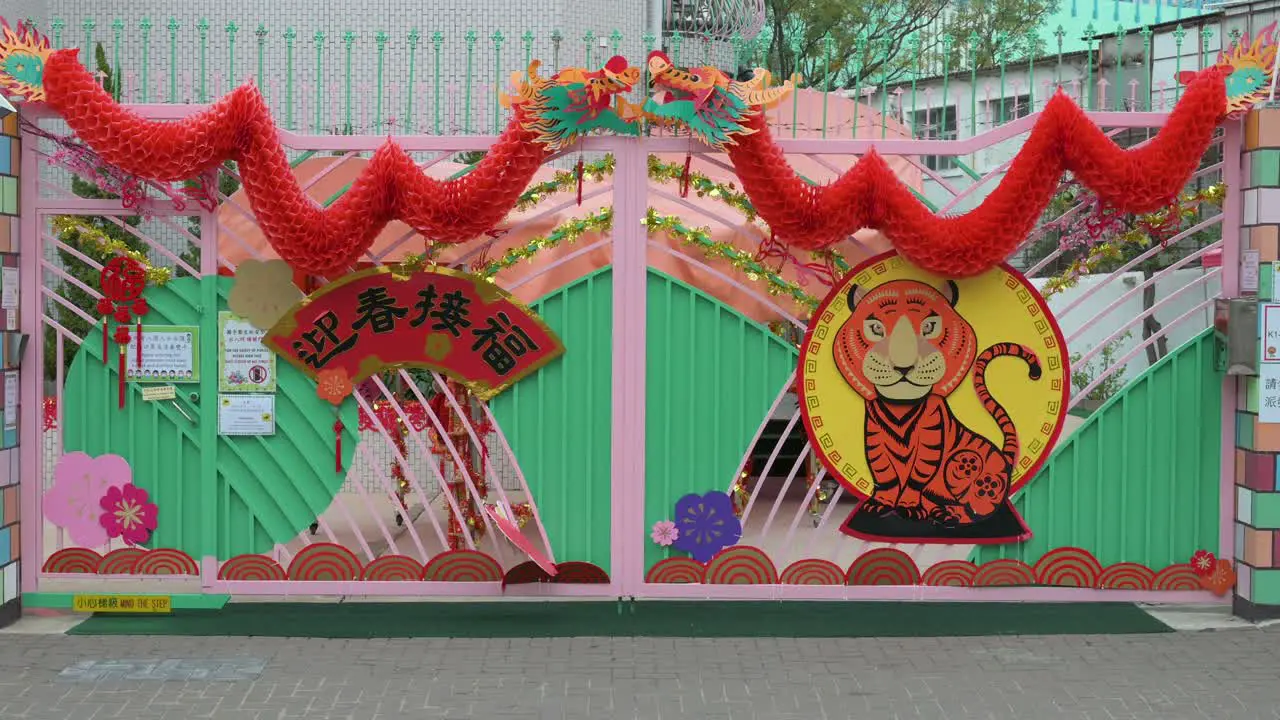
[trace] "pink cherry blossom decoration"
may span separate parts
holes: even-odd
[[[670,521],[659,521],[654,524],[651,534],[651,539],[658,545],[664,547],[670,547],[679,537],[679,532],[674,522]]]
[[[130,483],[119,487],[110,487],[100,502],[100,506],[103,511],[100,517],[100,523],[110,537],[121,537],[128,545],[137,545],[146,543],[157,526],[158,507],[148,501],[148,492]]]
[[[63,456],[57,463],[54,484],[44,494],[42,501],[43,515],[50,523],[66,531],[74,545],[87,548],[96,548],[107,544],[109,536],[99,520],[101,514],[100,501],[110,488],[118,488],[131,482],[132,478],[131,468],[125,458],[110,454],[92,457],[82,452],[72,452]]]

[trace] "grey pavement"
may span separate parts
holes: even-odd
[[[455,718],[555,720],[578,719],[702,720],[995,718],[1116,720],[1206,718],[1280,718],[1280,626],[1150,635],[818,640],[778,639],[395,639],[349,640],[215,637],[203,638],[0,634],[0,720],[194,719],[257,720],[285,718],[373,720]],[[874,618],[815,618],[815,622],[874,622]]]

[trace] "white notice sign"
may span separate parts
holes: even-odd
[[[1241,252],[1239,283],[1241,292],[1247,294],[1255,294],[1259,291],[1260,268],[1260,250],[1245,250]]]
[[[274,412],[275,396],[271,394],[219,394],[218,416],[219,434],[227,436],[265,436],[274,435],[275,427],[275,417]]]
[[[19,290],[19,269],[15,267],[9,267],[7,266],[0,269],[0,284],[2,284],[2,288],[0,288],[0,307],[6,310],[10,309],[14,309],[18,307]]]
[[[17,412],[19,393],[18,372],[6,372],[4,379],[4,428],[7,430],[16,428],[18,416]]]
[[[1259,391],[1258,406],[1258,419],[1260,423],[1280,423],[1280,364],[1265,364],[1260,367],[1258,382]]]
[[[276,388],[275,367],[275,354],[261,342],[266,332],[228,312],[219,312],[219,392],[274,392]]]
[[[1262,329],[1261,344],[1261,363],[1280,363],[1280,304],[1262,304],[1260,310]]]
[[[133,382],[174,383],[199,382],[198,346],[199,328],[195,326],[173,326],[143,325],[142,342],[142,367],[138,368],[136,338],[131,338],[130,344],[125,347],[127,378]],[[135,329],[135,325],[130,327],[131,332]],[[117,347],[113,343],[112,352]]]

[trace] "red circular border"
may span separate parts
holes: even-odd
[[[855,266],[836,283],[814,311],[799,348],[796,391],[804,426],[810,444],[829,474],[838,480],[844,489],[860,499],[869,498],[855,490],[852,482],[843,476],[820,448],[812,425],[808,407],[804,399],[805,359],[814,331],[823,314],[851,278],[871,266],[899,257],[908,264],[917,267],[894,249],[869,258]],[[1024,287],[1028,288],[1047,321],[1062,350],[1064,380],[1058,421],[1046,444],[1046,450],[1024,474],[1022,481],[1009,495],[1011,504],[1013,494],[1027,485],[1033,479],[1054,449],[1064,427],[1070,396],[1070,359],[1064,334],[1041,294],[1022,273],[1004,261],[987,270],[1003,270],[1018,279]],[[911,538],[911,544],[958,544],[949,538]],[[1005,544],[1006,539],[967,539],[963,544]],[[882,542],[903,542],[902,538],[883,538],[868,536],[856,536],[863,539]],[[842,523],[840,529],[842,533],[851,534]],[[1032,536],[1029,531],[1020,541],[1029,540]]]

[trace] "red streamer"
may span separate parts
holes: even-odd
[[[691,164],[692,157],[691,153],[687,153],[683,166],[682,173],[679,180],[679,190],[681,198],[687,198],[690,186]]]
[[[1116,145],[1061,91],[1048,104],[999,185],[973,210],[962,215],[937,216],[919,202],[873,149],[853,167],[827,186],[813,186],[795,174],[769,133],[764,113],[757,113],[744,124],[751,133],[739,136],[726,150],[756,211],[782,241],[794,248],[810,250],[828,247],[862,228],[877,228],[892,241],[896,249],[921,269],[951,278],[978,275],[1006,259],[1030,233],[1052,197],[1065,169],[1109,206],[1122,213],[1143,214],[1161,209],[1176,197],[1199,164],[1227,107],[1223,69],[1209,68],[1194,79],[1154,140],[1142,147],[1126,150]]]
[[[582,157],[580,156],[576,165],[577,187],[577,205],[581,206],[583,199],[584,169],[584,162]]]
[[[118,409],[123,409],[125,406],[126,384],[126,346],[122,345],[119,347],[118,366]]]
[[[320,208],[299,186],[278,139],[278,131],[258,90],[250,84],[234,90],[205,111],[176,122],[148,121],[117,104],[78,60],[76,50],[55,51],[44,67],[43,82],[48,104],[62,116],[77,135],[108,163],[139,177],[160,181],[177,181],[197,176],[231,159],[237,162],[252,209],[263,231],[281,258],[297,269],[320,276],[341,274],[368,249],[387,222],[397,218],[436,243],[456,243],[472,239],[502,221],[549,153],[535,133],[521,127],[526,112],[518,106],[507,127],[472,172],[449,182],[428,177],[399,146],[389,142],[379,148],[352,187],[328,208]]]
[[[333,427],[335,434],[335,446],[336,450],[335,457],[335,471],[339,473],[344,471],[342,456],[342,433],[345,428],[340,419],[336,419]]]
[[[107,358],[109,347],[108,331],[109,327],[109,318],[106,316],[103,317],[102,340],[102,356],[104,367],[108,362]]]
[[[143,364],[142,337],[143,330],[140,316],[137,321],[135,337],[136,349],[136,362],[138,370],[141,371]]]

